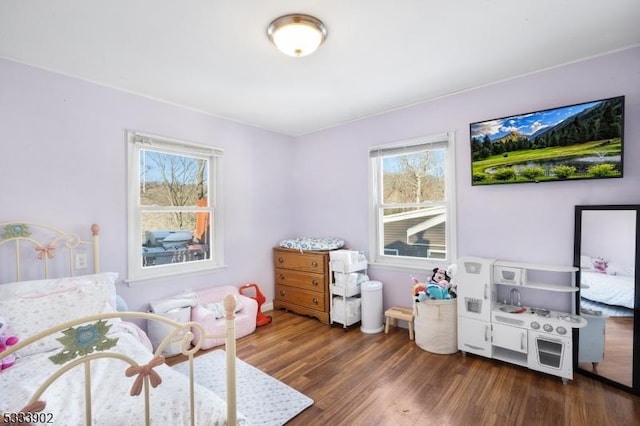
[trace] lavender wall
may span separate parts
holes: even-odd
[[[119,290],[133,309],[145,309],[148,301],[181,291],[215,285],[258,282],[269,301],[274,297],[271,249],[281,238],[300,235],[343,236],[351,247],[368,251],[368,147],[444,131],[456,132],[458,255],[474,255],[535,262],[571,263],[573,250],[573,208],[575,204],[640,203],[640,48],[635,48],[364,119],[295,139],[4,60],[0,64],[0,219],[46,222],[81,232],[94,221],[102,226],[102,270],[126,273],[126,128],[215,146],[225,149],[225,177],[224,184],[226,260],[229,267],[219,272],[152,281],[132,288],[121,283]],[[618,95],[626,95],[625,172],[624,179],[483,187],[471,187],[468,124],[480,120]],[[370,267],[370,275],[384,283],[385,306],[409,304],[410,272]]]
[[[615,210],[609,211],[587,210],[582,211],[581,254],[593,257],[603,257],[613,268],[607,272],[616,271],[621,265],[624,271],[631,271],[635,264],[636,242],[635,233],[628,231],[636,228],[636,211]]]
[[[336,235],[345,238],[351,248],[368,251],[368,147],[446,131],[455,132],[456,146],[457,240],[459,256],[473,255],[508,260],[558,264],[573,264],[573,222],[574,206],[578,204],[631,204],[640,202],[640,47],[476,89],[354,122],[299,138],[295,146],[296,218],[295,233],[309,235]],[[624,179],[471,187],[469,123],[487,119],[614,96],[626,95]],[[369,270],[371,278],[384,282],[384,307],[410,304],[410,271],[396,271],[373,266]],[[546,296],[543,291],[529,295],[535,304]],[[558,310],[566,306],[549,306]]]
[[[287,207],[293,204],[289,170],[293,156],[293,139],[196,112],[0,59],[0,221],[20,220],[48,223],[63,229],[71,229],[88,236],[91,223],[99,223],[102,229],[102,270],[119,272],[124,279],[127,266],[126,154],[125,129],[131,129],[173,138],[179,138],[224,149],[224,184],[226,269],[218,272],[145,282],[134,287],[121,283],[118,289],[133,309],[144,310],[150,300],[177,293],[184,289],[226,284],[259,283],[270,300],[273,296],[271,247],[289,230],[294,214]]]

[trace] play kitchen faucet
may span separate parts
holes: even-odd
[[[513,306],[521,306],[520,295],[520,293],[518,289],[512,288],[510,292],[510,305]]]

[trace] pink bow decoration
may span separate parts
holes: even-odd
[[[36,401],[26,406],[20,410],[20,411],[24,413],[33,412],[41,412],[46,406],[46,402],[42,401]]]
[[[127,377],[137,376],[132,386],[130,393],[131,396],[135,396],[139,395],[142,389],[144,376],[149,376],[150,384],[154,388],[161,384],[162,380],[159,374],[152,369],[155,367],[164,364],[164,357],[159,356],[153,358],[148,364],[139,366],[132,366],[128,368],[125,373]]]
[[[37,259],[42,260],[46,255],[46,258],[53,258],[55,255],[55,246],[51,245],[49,245],[49,246],[45,248],[46,247],[39,246],[34,249],[38,252],[38,254]]]

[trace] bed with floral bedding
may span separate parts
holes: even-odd
[[[188,364],[193,367],[194,354],[201,348],[198,342],[191,347],[192,328],[199,328],[203,336],[210,337],[198,323],[180,323],[151,313],[118,311],[116,289],[117,273],[99,273],[98,227],[94,225],[92,242],[84,242],[75,234],[44,227],[46,231],[52,231],[54,236],[43,241],[34,235],[43,229],[42,225],[12,222],[0,225],[0,270],[4,284],[0,284],[0,319],[19,341],[0,353],[0,359],[16,359],[0,372],[0,411],[5,424],[72,424],[115,425],[133,424],[210,425],[246,424],[245,418],[236,412],[235,383],[235,339],[233,314],[235,301],[232,295],[226,299],[227,401],[195,382],[193,368],[187,376],[166,365],[161,354],[165,347],[179,338]],[[145,333],[130,320],[160,321],[172,327],[171,331],[154,352]],[[63,261],[75,258],[75,251],[87,244],[93,254],[94,274],[72,276],[73,262]],[[49,278],[56,257],[69,265],[69,273],[61,278]],[[23,276],[34,274],[34,267],[45,270],[43,278],[24,281]],[[38,266],[28,266],[25,260],[29,256],[34,257]],[[12,282],[6,282],[5,270],[11,270]],[[17,257],[15,263],[7,261],[8,254]]]
[[[594,311],[602,308],[620,311],[618,308],[633,310],[635,306],[635,266],[630,263],[611,261],[599,256],[592,256],[582,255],[580,261],[580,293],[582,304],[591,306],[588,302],[595,302]]]
[[[627,275],[611,275],[591,270],[581,270],[581,297],[596,302],[608,305],[623,307],[630,309],[634,309],[635,288],[635,277]]]

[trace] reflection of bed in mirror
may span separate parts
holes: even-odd
[[[608,315],[615,316],[629,316],[633,315],[635,291],[635,280],[634,269],[632,265],[622,267],[618,270],[614,270],[608,266],[605,267],[606,270],[602,272],[595,270],[591,265],[597,258],[589,256],[582,256],[588,258],[588,261],[581,261],[580,287],[581,291],[581,308],[586,314],[590,310],[597,312],[599,311]]]

